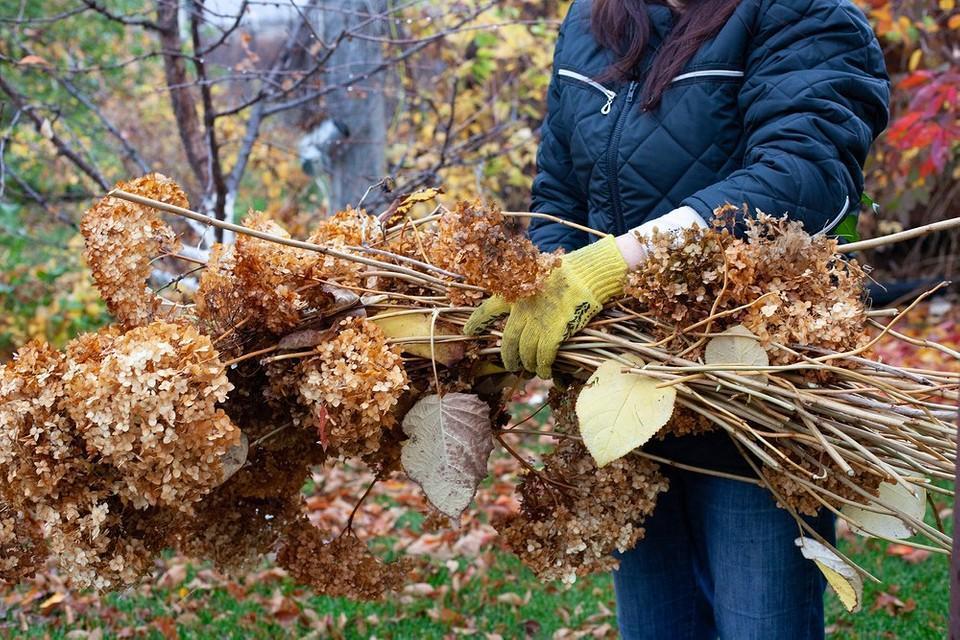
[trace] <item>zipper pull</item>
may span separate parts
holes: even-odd
[[[628,105],[632,103],[634,99],[637,87],[639,83],[636,81],[631,81],[628,92],[626,101]]]
[[[616,93],[612,92],[607,92],[607,101],[601,109],[600,113],[603,115],[608,115],[611,111],[613,102],[616,97]]]

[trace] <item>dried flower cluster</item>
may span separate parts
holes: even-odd
[[[77,587],[107,588],[135,581],[150,566],[152,555],[162,548],[154,505],[167,506],[171,515],[188,507],[222,481],[221,456],[239,441],[240,433],[216,406],[230,388],[208,338],[189,326],[154,323],[122,333],[111,328],[73,340],[64,354],[41,342],[27,344],[0,373],[0,501],[42,529],[47,550]]]
[[[315,308],[322,307],[328,302],[330,282],[342,287],[356,287],[362,283],[365,266],[357,262],[313,251],[287,246],[241,234],[233,245],[214,245],[208,265],[201,277],[196,299],[197,313],[204,330],[211,335],[220,335],[242,324],[247,332],[262,327],[278,336],[293,329]],[[375,218],[349,208],[321,222],[308,241],[312,243],[349,253],[351,247],[372,242],[382,237]],[[243,221],[246,227],[289,240],[289,233],[265,213],[254,213]]]
[[[221,570],[237,572],[254,567],[262,561],[262,557],[273,550],[286,527],[300,516],[302,504],[301,490],[311,473],[311,466],[322,463],[325,457],[315,435],[306,430],[294,428],[289,414],[263,401],[260,389],[268,384],[262,371],[241,370],[232,372],[237,388],[223,406],[251,441],[246,462],[230,479],[210,493],[195,507],[194,517],[178,518],[168,535],[169,544],[188,556],[210,560]]]
[[[15,584],[22,579],[30,577],[41,568],[47,556],[46,547],[39,524],[23,513],[19,512],[0,502],[0,584],[9,583]]]
[[[307,241],[351,254],[350,248],[382,242],[383,232],[376,218],[367,214],[362,210],[356,210],[349,207],[320,222]],[[316,280],[323,280],[347,287],[354,287],[362,284],[365,266],[357,262],[328,255],[317,255],[311,266],[309,275]]]
[[[803,461],[798,464],[802,471],[794,470],[795,475],[802,475],[812,483],[844,499],[859,503],[865,503],[864,496],[839,478],[845,479],[870,494],[878,496],[880,484],[884,481],[881,477],[872,473],[857,472],[855,476],[850,477],[834,462],[828,458],[818,465],[809,461]],[[817,515],[824,506],[802,484],[782,473],[765,466],[761,472],[782,501],[801,514],[812,516]],[[838,510],[845,502],[820,495],[829,503]]]
[[[297,325],[300,315],[309,303],[309,298],[302,293],[309,290],[311,283],[307,275],[316,256],[311,252],[240,234],[233,245],[214,245],[206,270],[201,277],[196,299],[197,313],[206,331],[214,335],[219,335],[241,322],[265,326],[269,331],[280,333]],[[255,213],[245,220],[246,227],[288,239],[290,234],[264,213]]]
[[[308,585],[327,595],[351,598],[357,600],[378,600],[390,591],[399,591],[413,567],[412,559],[404,559],[391,563],[385,563],[370,553],[365,543],[347,531],[327,543],[322,532],[304,519],[290,527],[277,554],[277,562],[299,583]]]
[[[107,197],[98,201],[83,217],[80,227],[85,240],[85,258],[92,271],[93,278],[109,310],[121,326],[128,328],[145,324],[154,318],[162,301],[146,284],[152,270],[151,261],[161,255],[178,252],[181,244],[173,230],[163,221],[155,209],[113,197]],[[176,183],[163,175],[154,173],[129,182],[119,182],[116,188],[182,207],[188,207],[187,197]]]
[[[522,228],[506,219],[500,209],[493,205],[484,205],[478,201],[471,204],[462,202],[452,211],[442,215],[435,234],[430,240],[427,250],[431,263],[465,277],[469,283],[483,288],[511,302],[535,294],[541,290],[548,276],[559,264],[560,256],[556,254],[542,254],[523,233]],[[455,304],[472,304],[480,297],[474,292],[451,288],[449,293]]]
[[[117,494],[133,507],[161,506],[187,508],[220,483],[222,476],[221,457],[240,442],[240,432],[217,406],[232,388],[209,338],[190,326],[156,322],[111,338],[104,334],[78,341],[67,350],[68,365],[64,377],[68,400],[67,409],[88,451],[95,451],[100,461],[118,472],[123,482]]]
[[[673,236],[665,234],[656,236],[651,243],[652,252],[648,261],[628,277],[627,292],[660,319],[687,327],[710,316],[711,311],[721,312],[744,307],[714,323],[713,330],[718,331],[727,325],[742,324],[759,337],[764,345],[809,345],[840,351],[858,347],[866,341],[866,306],[864,298],[865,272],[856,262],[837,259],[837,241],[823,236],[811,236],[804,231],[800,222],[760,215],[755,219],[747,219],[744,239],[732,237],[726,229],[687,229],[682,247],[675,250]],[[779,349],[770,349],[771,363],[791,362],[791,354]]]
[[[668,422],[657,434],[657,439],[663,439],[670,435],[678,437],[697,435],[715,430],[717,427],[709,418],[686,407],[681,406],[677,406],[674,410],[673,414]]]
[[[306,410],[299,413],[295,420],[316,434],[324,445],[332,448],[335,454],[346,457],[371,455],[380,448],[381,436],[395,425],[396,419],[392,412],[407,387],[408,380],[399,353],[388,345],[382,331],[373,323],[361,318],[348,317],[340,321],[333,337],[316,346],[316,355],[304,359],[293,367],[280,365],[271,367],[271,384],[280,398],[290,389],[296,389],[298,403]]]
[[[616,551],[624,552],[634,547],[644,534],[642,523],[654,510],[658,494],[668,489],[668,482],[655,463],[636,456],[625,457],[598,470],[582,443],[564,438],[544,460],[542,475],[572,485],[572,489],[557,487],[530,473],[520,482],[521,512],[496,525],[507,546],[543,581],[560,580],[571,584],[579,576],[615,569],[618,563],[612,553]]]

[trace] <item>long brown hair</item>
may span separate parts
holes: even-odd
[[[645,79],[641,103],[645,109],[655,108],[660,103],[663,93],[671,82],[706,41],[717,34],[733,13],[741,0],[689,0],[670,34],[658,49],[652,66]],[[607,72],[607,78],[613,80],[634,79],[643,58],[650,34],[650,23],[646,4],[666,4],[661,0],[593,0],[591,23],[593,33],[600,44],[616,53],[616,60]]]

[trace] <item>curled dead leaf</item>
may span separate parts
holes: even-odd
[[[818,541],[807,537],[799,537],[795,542],[805,558],[814,561],[825,577],[828,583],[837,595],[846,609],[851,612],[857,611],[861,608],[863,587],[862,579],[858,571],[842,559],[832,550]]]

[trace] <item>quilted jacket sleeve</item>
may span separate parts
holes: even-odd
[[[744,118],[746,145],[743,167],[724,180],[703,189],[682,201],[709,220],[715,208],[727,203],[799,219],[810,234],[832,229],[848,212],[857,210],[863,186],[862,169],[869,147],[888,122],[889,82],[880,48],[866,18],[847,0],[803,0],[789,3],[763,0],[759,8],[759,24],[747,60],[739,102]]]
[[[569,144],[570,133],[562,122],[561,112],[560,88],[557,78],[557,63],[564,36],[565,25],[560,32],[554,54],[554,70],[548,91],[547,114],[541,129],[541,139],[537,156],[537,173],[532,186],[531,211],[550,214],[559,218],[586,225],[587,209],[586,198],[576,183]],[[529,237],[541,251],[552,251],[560,247],[570,252],[588,244],[587,234],[560,224],[540,219],[533,219],[529,229]]]

